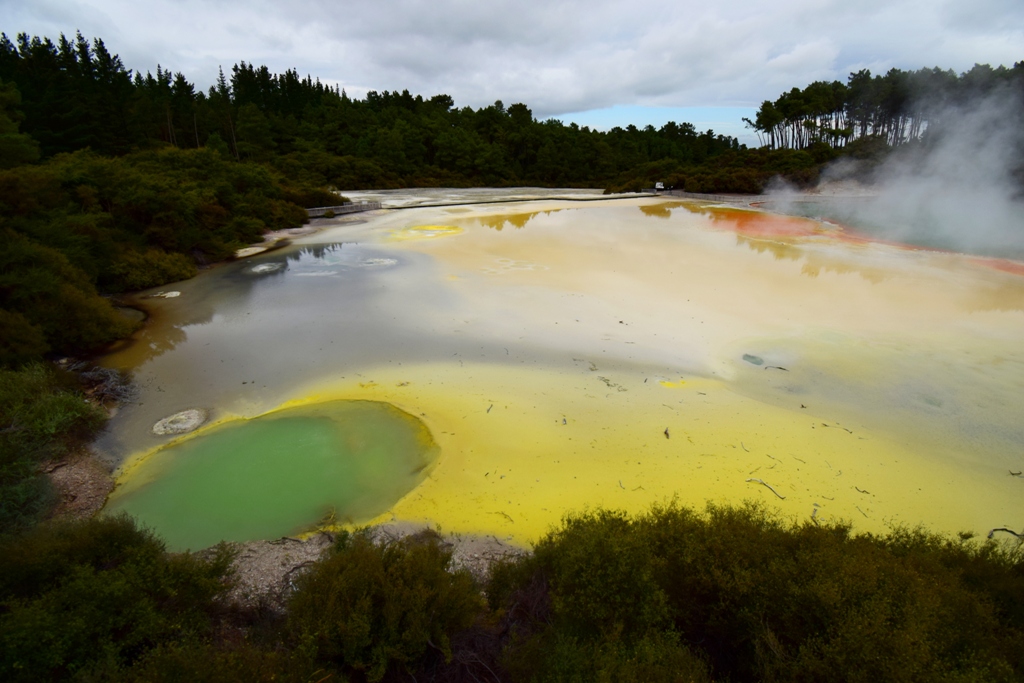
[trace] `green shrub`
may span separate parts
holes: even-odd
[[[85,272],[71,264],[65,256],[56,250],[37,243],[11,230],[1,229],[0,234],[5,246],[0,252],[0,308],[20,314],[30,325],[42,331],[46,344],[54,350],[66,353],[92,349],[131,333],[135,326],[116,312],[110,302],[100,297]],[[6,326],[6,331],[24,338],[26,332],[23,327]],[[9,338],[4,344],[15,345],[14,340]]]
[[[114,669],[100,665],[77,678],[84,682],[108,683],[115,681],[146,683],[213,683],[240,682],[311,683],[323,680],[338,681],[330,673],[296,653],[273,649],[262,649],[245,642],[219,647],[209,644],[193,642],[188,644],[160,645],[148,653],[137,663],[128,669]]]
[[[561,629],[584,638],[610,638],[630,641],[668,625],[669,612],[665,596],[653,577],[654,559],[643,538],[633,531],[633,523],[622,513],[600,511],[592,514],[569,515],[560,528],[545,538],[535,547],[534,561],[547,576],[552,595],[552,614]]]
[[[1009,680],[1021,657],[1008,644],[1021,635],[1018,627],[999,619],[990,596],[972,589],[943,556],[965,559],[986,554],[995,573],[1020,577],[1019,565],[992,550],[951,542],[919,532],[898,531],[883,539],[872,536],[851,537],[848,526],[787,526],[760,507],[720,508],[711,506],[704,518],[674,507],[659,509],[639,521],[640,530],[662,559],[660,581],[672,603],[676,627],[687,642],[701,642],[715,668],[741,680],[806,680],[843,674],[846,680],[939,680],[945,678]],[[914,543],[929,550],[914,553],[893,552],[907,542],[900,539],[917,539]]]
[[[130,664],[159,643],[185,642],[207,634],[218,597],[226,591],[231,554],[223,547],[208,562],[191,555],[167,555],[161,542],[149,532],[138,529],[129,517],[115,517],[44,525],[0,544],[0,678],[7,681],[31,681],[61,679],[99,667],[111,669]]]
[[[344,198],[333,192],[324,188],[307,186],[303,187],[288,187],[286,186],[284,190],[284,199],[303,208],[312,208],[316,207],[336,205],[344,201]]]
[[[242,243],[248,244],[260,241],[267,228],[263,221],[256,218],[251,217],[235,216],[228,225],[228,230],[233,238]]]
[[[105,419],[102,411],[85,401],[73,377],[48,364],[34,363],[16,370],[0,369],[0,534],[31,526],[48,508],[52,498],[48,480],[39,470],[39,464],[85,442],[99,429]]]
[[[709,507],[703,515],[671,504],[632,520],[619,513],[598,512],[572,516],[538,545],[534,556],[496,567],[490,588],[492,605],[501,610],[512,636],[504,661],[520,680],[599,680],[624,662],[656,664],[677,658],[707,663],[714,677],[736,681],[1014,681],[1024,677],[1024,554],[1021,549],[946,539],[915,530],[897,530],[884,537],[851,535],[848,525],[787,525],[761,507]]]
[[[0,309],[0,367],[14,367],[38,358],[50,350],[42,331],[37,325],[33,325],[25,316],[17,312]]]
[[[451,636],[473,624],[482,607],[482,599],[469,573],[465,570],[451,571],[451,552],[443,546],[438,535],[430,532],[400,540],[375,544],[365,532],[340,537],[333,554],[317,563],[310,572],[299,579],[296,590],[289,602],[289,630],[301,647],[309,649],[320,662],[365,676],[368,681],[380,681],[388,671],[411,671],[433,654],[451,660]]]
[[[705,664],[680,643],[675,635],[668,632],[653,632],[631,645],[613,641],[580,639],[567,635],[555,627],[542,632],[525,643],[517,643],[502,663],[513,681],[535,681],[539,683],[704,683],[710,681]]]
[[[143,252],[127,250],[121,253],[110,265],[105,275],[105,283],[116,291],[136,291],[191,278],[197,274],[197,267],[192,259],[180,253],[169,253],[156,249],[150,249]]]

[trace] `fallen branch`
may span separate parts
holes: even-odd
[[[766,487],[774,493],[779,499],[785,500],[785,496],[780,494],[770,485],[761,479],[751,478],[745,481],[748,482],[758,483]]]
[[[988,539],[992,539],[995,532],[1000,531],[1011,534],[1019,539],[1024,540],[1024,533],[1019,533],[1013,530],[1006,527],[993,528],[995,529],[990,530],[987,536]]]

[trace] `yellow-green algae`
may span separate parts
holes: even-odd
[[[299,533],[317,523],[366,519],[388,507],[418,483],[437,452],[429,431],[418,419],[386,403],[373,401],[333,401],[285,408],[259,417],[226,421],[166,446],[126,468],[106,510],[112,513],[125,511],[137,517],[142,524],[157,529],[172,550],[203,548],[223,540],[242,541]]]
[[[536,541],[568,512],[601,506],[641,513],[653,503],[671,500],[700,508],[708,501],[759,500],[795,519],[849,520],[862,530],[885,532],[893,524],[916,525],[925,519],[931,529],[949,532],[990,525],[993,519],[1011,518],[1019,506],[1018,481],[921,451],[915,440],[835,419],[835,412],[802,408],[798,400],[788,409],[739,395],[719,380],[695,378],[669,389],[652,377],[612,370],[523,369],[488,365],[429,364],[420,366],[382,367],[365,373],[373,382],[327,383],[309,389],[308,400],[361,397],[389,401],[408,410],[424,410],[422,417],[436,437],[442,454],[426,480],[374,521],[398,519],[435,524],[450,532],[494,534],[523,545]],[[779,496],[758,482],[756,478],[772,486]]]

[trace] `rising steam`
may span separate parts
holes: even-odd
[[[1024,104],[1019,93],[1004,89],[966,104],[934,106],[929,127],[922,139],[898,148],[878,166],[845,157],[824,170],[820,187],[825,191],[812,205],[795,206],[801,199],[780,188],[773,188],[778,199],[796,212],[831,218],[884,239],[968,253],[1024,259],[1024,174]],[[824,197],[829,188],[842,188],[833,199]],[[849,196],[858,183],[862,192],[860,197]]]

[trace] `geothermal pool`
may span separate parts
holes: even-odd
[[[437,524],[446,532],[490,534],[525,545],[537,540],[568,511],[602,506],[638,512],[671,499],[690,506],[758,500],[793,520],[849,520],[860,531],[884,531],[897,523],[950,533],[1021,525],[1024,458],[1024,265],[1015,261],[914,248],[879,241],[830,223],[734,207],[662,198],[605,199],[587,192],[533,194],[517,191],[385,193],[385,205],[407,207],[324,221],[325,229],[280,250],[225,265],[168,288],[182,292],[172,299],[141,299],[152,317],[136,338],[103,359],[104,364],[133,371],[141,391],[137,403],[122,407],[95,448],[119,470],[119,484],[107,507],[136,514],[178,549],[300,532],[326,520],[335,524],[398,520]],[[195,406],[211,413],[209,425],[189,436],[157,436],[150,429],[159,419]],[[463,203],[509,198],[511,203]]]

